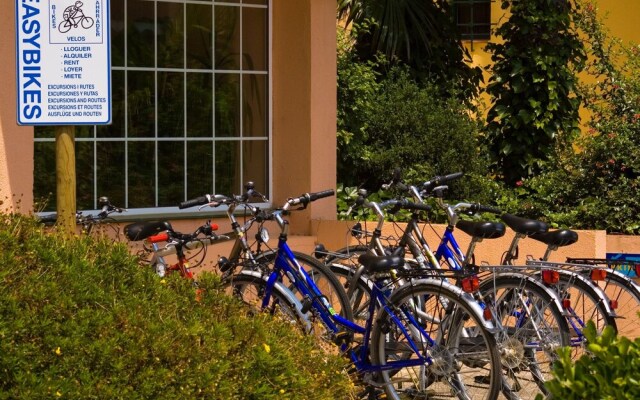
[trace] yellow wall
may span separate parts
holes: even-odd
[[[621,39],[625,44],[632,43],[640,43],[640,30],[638,30],[638,19],[640,16],[640,0],[599,0],[591,2],[597,6],[597,11],[600,19],[604,19],[605,24],[611,35]],[[465,46],[468,48],[472,58],[472,64],[483,68],[491,64],[491,56],[484,50],[487,40],[475,40],[472,42],[465,42]],[[508,10],[501,10],[501,0],[496,0],[491,7],[491,22],[494,27],[508,18]],[[486,85],[489,76],[485,71],[484,76]],[[491,41],[497,41],[497,37],[492,37]],[[482,100],[487,101],[488,97],[483,96]]]

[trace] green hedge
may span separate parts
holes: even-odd
[[[0,390],[0,399],[62,398],[67,399],[178,399],[202,398],[219,399],[323,399],[350,398],[353,386],[344,371],[346,361],[320,350],[312,338],[303,336],[288,325],[264,315],[248,317],[242,304],[220,293],[219,281],[213,274],[201,274],[202,299],[197,301],[192,283],[176,276],[162,280],[137,264],[124,245],[83,237],[68,239],[46,232],[32,218],[21,215],[0,214]]]
[[[601,399],[612,400],[629,399],[640,399],[640,338],[633,341],[625,337],[617,337],[612,327],[606,327],[602,335],[597,336],[594,323],[590,321],[584,331],[588,342],[587,349],[590,351],[574,362],[571,358],[571,348],[564,348],[560,350],[560,357],[553,369],[553,379],[545,383],[554,399],[570,400],[587,399]],[[542,396],[538,396],[537,400],[542,400]]]

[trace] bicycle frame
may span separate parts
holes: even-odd
[[[267,278],[266,291],[262,303],[263,308],[267,308],[271,300],[270,293],[275,285],[285,273],[291,279],[297,289],[302,293],[308,304],[303,303],[303,307],[312,307],[323,323],[336,338],[345,329],[350,333],[363,335],[363,346],[359,349],[348,349],[346,343],[339,344],[342,351],[350,351],[349,355],[351,360],[359,371],[364,373],[371,372],[390,371],[396,369],[422,365],[432,363],[431,358],[421,352],[404,325],[386,300],[386,292],[381,289],[377,283],[373,285],[372,297],[377,300],[369,303],[369,311],[365,326],[361,326],[340,316],[331,306],[313,280],[297,261],[287,242],[288,225],[278,213],[276,219],[282,229],[278,242],[277,254],[273,269]],[[377,308],[385,310],[404,335],[417,358],[406,360],[392,361],[384,365],[373,366],[367,357],[369,339]],[[436,342],[424,331],[408,311],[402,311],[411,324],[411,329],[417,331],[420,338],[424,338],[430,347]]]

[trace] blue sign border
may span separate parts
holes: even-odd
[[[112,123],[112,74],[111,57],[110,0],[103,0],[105,5],[104,9],[106,10],[103,28],[106,35],[107,57],[107,97],[107,110],[106,114],[107,118],[105,121],[77,122],[73,121],[65,122],[46,122],[22,121],[20,109],[22,92],[20,78],[23,71],[21,62],[20,29],[21,24],[20,17],[20,11],[22,3],[32,3],[45,4],[37,0],[16,0],[15,18],[16,28],[16,37],[15,41],[16,47],[16,120],[18,125],[27,126],[53,126],[76,125],[108,125]]]

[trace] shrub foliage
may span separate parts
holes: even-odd
[[[345,361],[319,350],[312,338],[303,336],[288,325],[264,315],[248,317],[242,304],[220,293],[219,280],[212,274],[201,274],[201,286],[205,293],[198,302],[192,283],[176,276],[162,280],[137,264],[124,245],[85,237],[65,239],[60,235],[47,233],[29,216],[0,214],[0,240],[4,247],[0,255],[0,399],[62,398],[69,399],[175,399],[206,398],[217,399],[348,398],[352,385],[343,371]]]
[[[560,350],[560,356],[553,369],[553,378],[545,383],[553,399],[573,400],[586,399],[635,399],[640,398],[640,339],[632,341],[625,337],[618,337],[611,326],[606,327],[603,333],[598,336],[593,322],[589,321],[584,333],[587,338],[587,346],[588,352],[575,362],[571,359],[571,348],[565,347]],[[541,400],[543,396],[539,395],[537,400]]]

